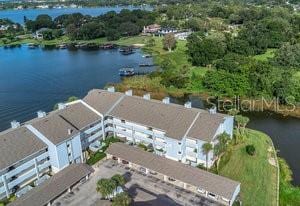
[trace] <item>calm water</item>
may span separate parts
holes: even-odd
[[[22,24],[24,23],[24,16],[25,16],[29,19],[35,19],[38,15],[43,14],[47,14],[53,18],[63,14],[80,13],[87,15],[96,16],[107,13],[109,11],[114,11],[119,12],[123,9],[127,9],[131,10],[136,9],[143,9],[150,10],[151,8],[147,6],[145,7],[138,7],[129,6],[125,7],[106,7],[84,8],[73,8],[51,9],[35,9],[13,10],[0,10],[0,19],[3,18],[7,18],[15,22]]]
[[[80,50],[76,51],[60,50],[55,50],[29,49],[25,46],[20,48],[8,49],[0,48],[0,131],[9,127],[11,120],[15,119],[22,122],[36,116],[36,112],[41,109],[46,111],[50,111],[56,103],[66,100],[70,96],[84,97],[91,88],[102,88],[108,83],[121,81],[117,70],[125,66],[138,68],[139,63],[151,63],[151,58],[147,59],[143,58],[139,49],[135,54],[125,56],[119,53],[117,49],[112,50],[86,51]],[[150,69],[140,69],[142,71]]]

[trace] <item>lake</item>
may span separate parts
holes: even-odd
[[[13,10],[14,9],[6,10],[0,10],[0,19],[5,18],[7,18],[15,22],[22,24],[24,24],[24,16],[26,16],[28,20],[29,19],[34,20],[38,15],[43,14],[47,14],[53,18],[57,17],[58,16],[64,14],[81,13],[85,15],[98,16],[102,14],[104,14],[110,11],[120,12],[123,9],[127,9],[131,10],[138,9],[144,9],[149,10],[152,8],[148,6],[133,7],[135,6],[120,6],[118,7],[94,7],[88,8],[90,7],[78,8],[73,8],[51,9],[33,9]]]
[[[142,53],[139,49],[134,54],[125,56],[119,53],[117,49],[109,50],[87,51],[80,50],[76,51],[58,50],[28,49],[24,44],[21,48],[5,49],[0,46],[0,131],[9,127],[11,121],[15,119],[22,122],[35,117],[38,110],[51,111],[54,105],[59,102],[64,101],[69,97],[73,95],[81,98],[86,95],[89,90],[93,88],[103,88],[107,83],[122,81],[117,71],[121,68],[127,66],[138,68],[139,63],[151,63],[152,59],[146,59],[142,57]],[[300,166],[299,162],[300,158],[299,148],[300,142],[300,119],[285,117],[267,112],[262,113],[251,113],[245,114],[251,118],[248,127],[262,131],[270,135],[274,142],[275,147],[280,151],[279,155],[286,159],[291,168],[294,173],[294,185],[300,185]],[[199,97],[191,96],[189,98],[192,103],[193,107],[205,108],[205,105]],[[172,99],[173,102],[183,104],[186,99]]]
[[[46,111],[50,111],[56,103],[66,100],[70,96],[84,97],[91,88],[103,88],[108,82],[120,82],[119,70],[123,67],[133,67],[141,71],[148,71],[152,68],[138,68],[139,63],[145,63],[152,64],[151,58],[143,58],[140,50],[136,50],[136,53],[129,55],[123,55],[116,49],[108,50],[88,51],[80,50],[76,51],[60,50],[44,50],[40,48],[34,49],[30,49],[24,45],[21,48],[7,49],[0,47],[0,131],[9,127],[10,121],[14,119],[22,122],[36,116],[36,112],[41,109]]]

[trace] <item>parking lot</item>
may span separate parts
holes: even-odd
[[[95,171],[87,181],[79,184],[73,188],[71,193],[67,193],[56,200],[53,204],[57,206],[62,205],[62,206],[67,205],[77,206],[84,205],[105,205],[104,201],[100,204],[101,198],[100,194],[96,192],[96,184],[99,179],[104,178],[109,178],[116,174],[121,174],[125,176],[128,181],[126,185],[125,184],[126,189],[134,201],[134,205],[139,206],[146,206],[150,205],[157,206],[169,206],[186,205],[191,206],[195,205],[212,206],[216,206],[220,204],[207,199],[166,182],[163,181],[151,176],[147,176],[142,172],[131,170],[124,165],[120,165],[111,160],[105,160],[98,165],[95,169]]]

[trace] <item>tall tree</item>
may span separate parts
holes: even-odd
[[[237,115],[236,114],[235,119],[237,126],[238,133],[241,135],[244,135],[245,131],[245,128],[247,124],[248,124],[250,119],[248,117],[241,115]]]
[[[116,195],[112,200],[112,206],[129,206],[131,204],[132,200],[127,193],[123,192],[121,193]]]
[[[218,142],[214,147],[214,153],[217,157],[217,172],[219,169],[219,163],[221,159],[221,158],[225,153],[227,149],[229,140],[230,140],[230,138],[228,134],[224,132],[225,133],[221,133],[223,134],[218,135],[217,140],[218,138]]]
[[[97,183],[97,187],[96,190],[101,194],[103,198],[107,199],[112,193],[113,195],[114,190],[118,187],[117,186],[116,182],[110,179],[108,179],[102,178],[104,179],[100,179]]]
[[[114,182],[115,180],[116,185],[119,186],[124,186],[126,184],[126,180],[123,175],[117,174],[115,175],[111,178]]]
[[[206,66],[213,63],[214,60],[221,58],[225,55],[226,49],[226,45],[223,41],[223,40],[216,36],[214,37],[204,37],[202,33],[194,33],[189,36],[187,41],[188,52],[191,58],[192,63],[195,65],[202,66]]]
[[[204,155],[205,153],[206,157],[206,170],[208,170],[208,157],[209,153],[213,148],[212,144],[210,143],[204,143],[202,146],[202,151]]]
[[[164,49],[168,50],[170,52],[174,49],[176,48],[176,40],[174,34],[166,34],[163,39],[163,45]]]

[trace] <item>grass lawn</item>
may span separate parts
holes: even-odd
[[[170,60],[176,69],[177,68],[187,66],[189,69],[189,73],[191,79],[190,83],[187,87],[185,92],[201,92],[202,89],[201,84],[201,80],[202,78],[209,69],[205,67],[201,67],[193,66],[190,61],[189,61],[187,52],[186,41],[180,40],[177,41],[177,45],[175,50],[171,52],[169,52],[163,49],[163,45],[162,42],[163,38],[161,37],[154,37],[155,41],[155,46],[151,47],[148,47],[144,48],[145,52],[148,52],[154,55],[154,62],[159,65],[166,59]],[[172,88],[167,89],[172,93]]]
[[[271,154],[269,154],[268,149],[271,145],[271,140],[268,136],[263,133],[257,131],[251,130],[247,130],[248,136],[241,144],[233,146],[232,151],[227,153],[222,159],[220,167],[220,174],[241,182],[241,192],[240,194],[243,206],[276,206],[276,191],[277,173],[277,169],[268,162],[268,158],[269,158]],[[245,146],[249,144],[253,144],[256,149],[256,154],[253,156],[251,156],[246,153]],[[227,163],[223,162],[227,159],[228,161]]]
[[[292,173],[286,162],[283,159],[279,158],[280,172],[280,194],[279,196],[280,206],[290,206],[299,205],[300,203],[300,187],[294,187],[290,182],[292,179]]]
[[[167,88],[160,84],[160,78],[138,77],[128,78],[121,83],[116,85],[115,86],[121,91],[125,90],[129,88],[134,89],[137,93],[140,91],[148,91],[159,98],[168,94],[172,96],[176,96],[180,97],[186,93],[197,93],[202,91],[201,82],[202,78],[208,70],[208,68],[202,67],[194,67],[188,59],[188,57],[186,45],[186,41],[178,40],[177,45],[175,51],[169,52],[163,49],[163,42],[162,44],[163,37],[153,37],[137,36],[139,37],[123,38],[115,42],[120,45],[125,44],[147,44],[148,40],[152,37],[155,41],[155,45],[150,47],[148,46],[143,47],[144,52],[152,54],[154,59],[154,64],[161,65],[163,61],[167,59],[172,62],[175,70],[186,65],[189,70],[189,76],[191,79],[189,83],[185,89],[171,88]]]
[[[274,52],[277,50],[275,49],[267,49],[267,51],[263,54],[257,55],[256,54],[253,58],[260,61],[267,61],[269,59],[274,57]]]
[[[105,37],[103,38],[99,38],[91,40],[84,40],[72,41],[75,42],[86,43],[90,43],[103,44],[109,42],[114,43],[120,45],[128,46],[134,44],[145,44],[149,38],[150,37],[140,36],[136,36],[132,37],[124,37],[118,40],[114,41],[108,41]],[[65,43],[70,43],[72,42],[67,36],[63,36],[59,38],[51,40],[37,40],[28,35],[21,39],[16,41],[10,42],[7,43],[10,45],[24,44],[33,43],[43,45],[55,45]],[[4,44],[3,39],[0,39],[0,46],[4,46]]]

